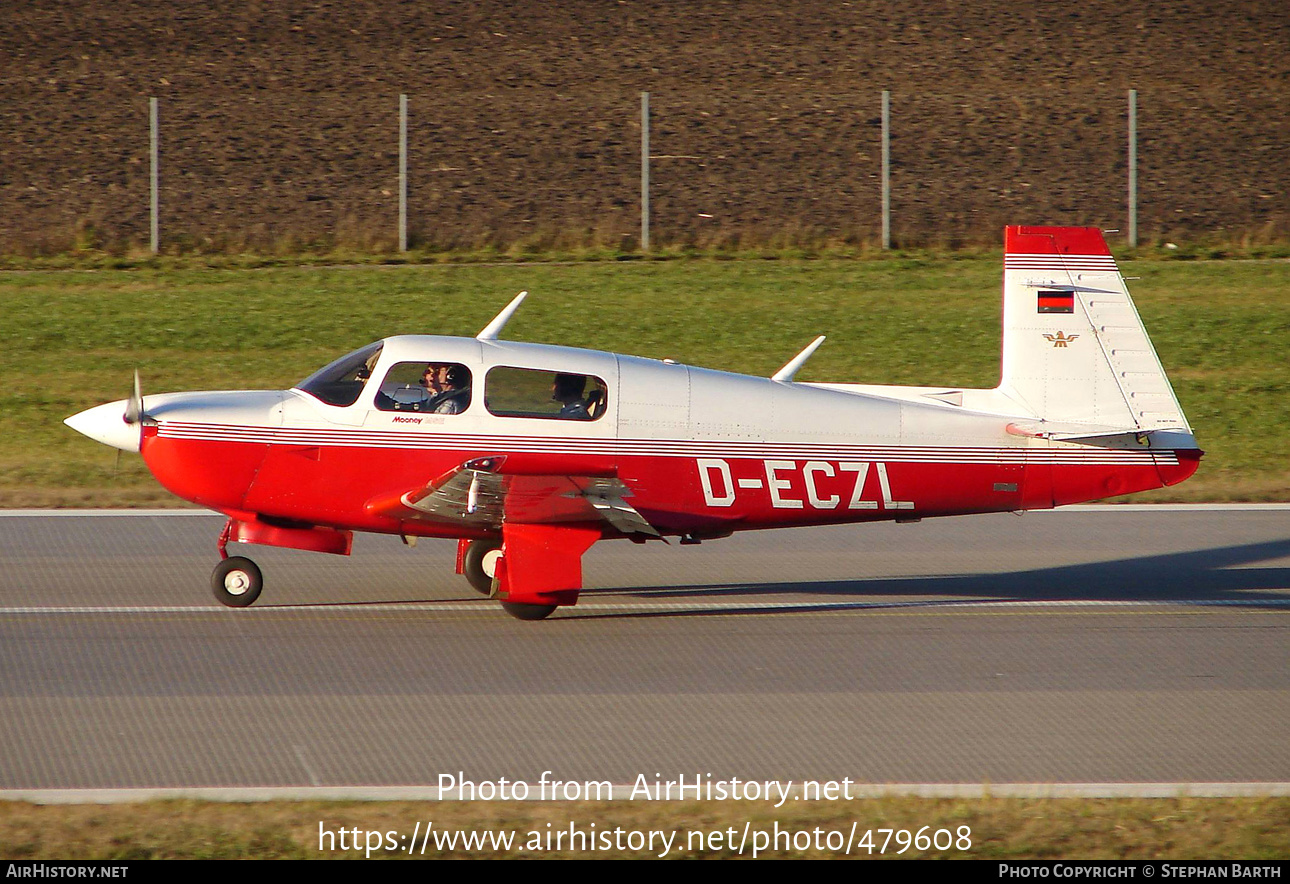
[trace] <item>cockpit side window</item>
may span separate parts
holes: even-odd
[[[354,404],[364,388],[381,353],[383,342],[376,342],[337,359],[300,382],[296,388],[312,395],[328,405],[344,407]]]
[[[497,416],[543,418],[587,421],[599,419],[606,411],[608,390],[604,380],[590,375],[528,369],[502,366],[488,371],[485,395],[485,405],[489,412]]]
[[[442,414],[459,414],[469,407],[471,399],[471,371],[464,365],[453,363],[425,362],[404,362],[395,364],[386,375],[375,398],[375,404],[378,410]]]

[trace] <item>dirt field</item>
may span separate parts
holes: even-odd
[[[1003,223],[1074,223],[1126,228],[1126,92],[1139,90],[1139,219],[1141,240],[1285,239],[1290,231],[1290,5],[1281,0],[1044,3],[833,0],[644,3],[580,0],[562,3],[194,0],[67,0],[57,3],[6,3],[0,15],[0,254],[30,254],[79,248],[131,249],[148,242],[148,97],[161,100],[162,236],[166,250],[279,251],[308,247],[392,248],[396,240],[398,94],[410,95],[410,224],[414,246],[440,247],[583,245],[634,248],[639,227],[639,92],[652,93],[653,238],[657,244],[872,243],[879,237],[879,92],[892,91],[893,230],[897,244],[997,243]]]

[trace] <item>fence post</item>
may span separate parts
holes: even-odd
[[[883,90],[881,96],[881,158],[882,220],[882,249],[887,250],[891,248],[890,227],[890,94],[889,90]]]
[[[150,247],[152,254],[158,253],[159,249],[159,129],[158,116],[158,99],[152,96],[149,100],[150,134]]]
[[[400,252],[407,252],[407,94],[400,94],[399,99],[399,219],[398,248]]]
[[[1130,247],[1136,247],[1138,242],[1137,233],[1137,92],[1135,88],[1128,91],[1128,239]]]
[[[650,214],[649,191],[650,178],[649,163],[649,92],[641,92],[641,250],[647,252],[650,248],[649,230]]]

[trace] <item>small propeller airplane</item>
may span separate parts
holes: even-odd
[[[141,453],[152,474],[174,495],[227,515],[211,585],[218,601],[232,607],[250,606],[263,589],[262,571],[248,558],[227,555],[229,541],[348,555],[354,531],[400,535],[410,546],[419,537],[458,538],[457,572],[519,619],[536,621],[579,599],[583,553],[599,539],[679,539],[682,544],[730,536],[734,531],[1048,508],[1176,484],[1195,473],[1202,455],[1101,233],[1097,228],[1009,227],[1005,230],[1002,380],[993,390],[796,382],[793,377],[825,338],[819,337],[768,379],[604,352],[501,340],[499,334],[525,298],[522,292],[474,338],[404,335],[386,338],[337,359],[287,391],[189,392],[142,396],[137,375],[130,399],[100,405],[65,419],[70,427],[104,444]]]

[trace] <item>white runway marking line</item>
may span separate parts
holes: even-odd
[[[457,791],[425,786],[281,786],[277,787],[199,787],[71,789],[0,789],[0,801],[18,801],[44,805],[119,804],[181,799],[236,803],[281,801],[462,801]],[[851,783],[850,790],[855,798],[906,797],[984,799],[989,798],[1189,798],[1290,797],[1290,782],[1226,782],[1192,783],[1168,782],[1164,783],[1115,783],[877,784]],[[613,785],[611,801],[628,801],[635,787],[627,785]],[[789,797],[801,797],[801,787],[790,788]],[[528,801],[542,800],[533,794]]]
[[[564,609],[569,612],[666,611],[726,611],[823,609],[827,610],[915,608],[1040,608],[1249,607],[1290,607],[1290,599],[1269,598],[1263,599],[1019,600],[1015,599],[975,600],[971,599],[849,602],[845,601],[723,602],[606,602],[582,603]],[[239,616],[261,616],[274,613],[327,612],[361,613],[389,613],[482,612],[498,610],[487,600],[448,603],[420,602],[364,604],[360,603],[324,603],[308,605],[268,605],[236,609],[218,606],[0,606],[0,615],[235,613]]]

